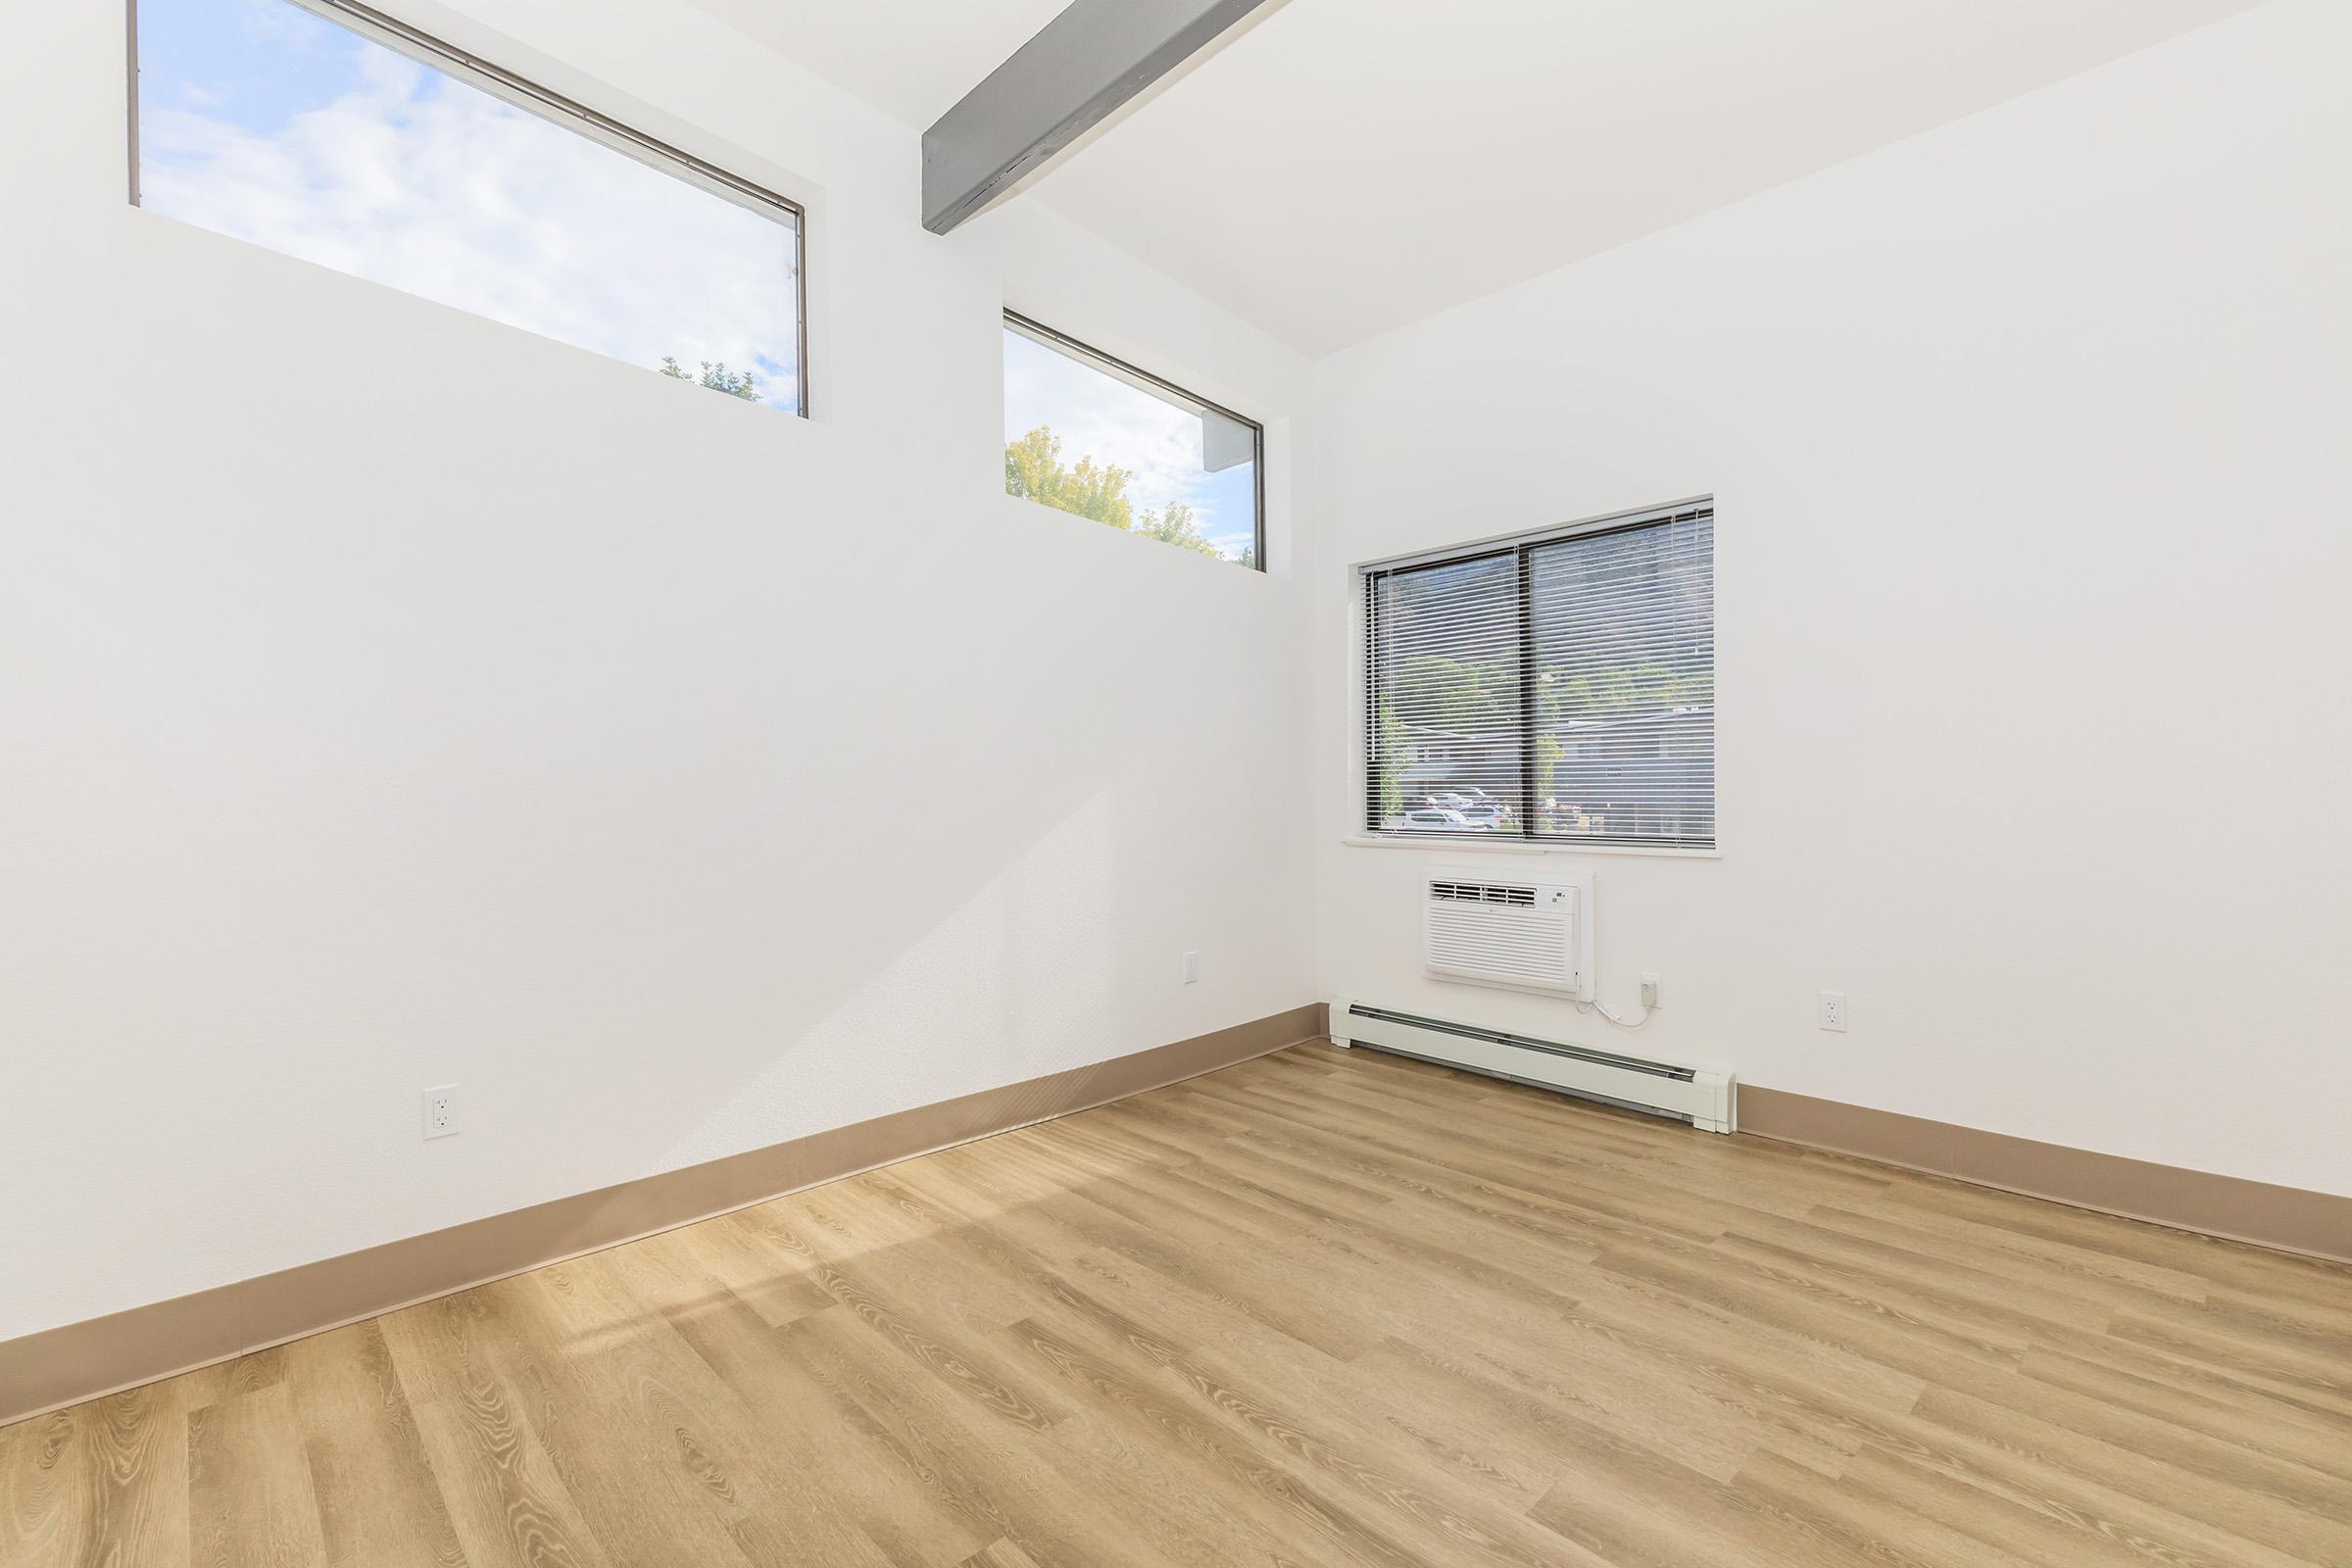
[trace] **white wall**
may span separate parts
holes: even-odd
[[[1601,997],[1631,1010],[1639,970],[1663,971],[1668,1007],[1636,1039],[1770,1086],[2116,1153],[2352,1194],[2352,1027],[2339,984],[2352,926],[2345,671],[2352,670],[2352,384],[2351,9],[2331,0],[2283,1],[1361,346],[1318,365],[1316,475],[1331,530],[1313,544],[1325,990],[1596,1042],[1614,1032],[1553,1001],[1429,983],[1418,971],[1412,886],[1431,855],[1342,846],[1359,786],[1346,749],[1354,675],[1344,660],[1347,564],[1701,493],[1719,502],[1722,858],[1561,858],[1597,873]],[[1815,1030],[1816,991],[1851,993],[1851,1033]]]
[[[1023,203],[941,241],[917,227],[917,137],[679,4],[481,0],[402,15],[809,204],[816,419],[807,424],[134,210],[124,203],[122,5],[30,7],[0,60],[0,141],[9,147],[0,286],[0,1339],[1235,1024],[1312,998],[1304,610],[1289,551],[1290,455],[1307,386],[1301,362],[1129,259]],[[999,312],[1007,303],[1269,420],[1274,575],[1248,573],[1003,496]],[[463,1084],[463,1135],[420,1141],[418,1089]],[[1185,948],[1202,953],[1200,982],[1177,984]]]
[[[2276,1182],[2352,1193],[2339,1117],[2352,1070],[2333,976],[2352,922],[2345,796],[2347,312],[2350,14],[2330,0],[2290,0],[1368,344],[1315,368],[1025,201],[939,241],[917,228],[915,136],[679,4],[414,3],[403,14],[809,204],[817,420],[802,423],[132,210],[124,204],[120,8],[36,7],[0,62],[8,233],[0,257],[0,1339],[1227,1025],[1337,991],[1593,1039],[1601,1027],[1539,999],[1428,985],[1412,956],[1417,852],[1348,848],[1347,563],[1705,491],[1719,497],[1724,856],[1711,861],[1594,857],[1605,998],[1661,969],[1670,1004],[1640,1039],[1777,1087]],[[1274,574],[1253,576],[1001,496],[997,311],[1008,303],[1270,420]],[[463,1083],[466,1133],[422,1144],[416,1090]],[[1851,1034],[1811,1028],[1821,987],[1853,995]]]

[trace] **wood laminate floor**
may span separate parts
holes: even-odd
[[[1127,1568],[1236,1564],[1531,1565],[2343,1568],[2352,1562],[2352,1271],[1746,1138],[1720,1138],[1362,1051],[1303,1047],[1061,1121],[990,1139],[0,1431],[0,1564],[700,1567],[769,1564]]]

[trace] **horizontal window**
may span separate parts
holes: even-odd
[[[135,202],[158,213],[789,413],[805,413],[800,211],[793,204],[347,0],[135,0]]]
[[[1618,518],[1459,556],[1366,570],[1365,589],[1366,830],[1381,835],[1494,838],[1702,848],[1715,845],[1715,726],[1712,506],[1704,503]]]
[[[1009,493],[1213,558],[1263,567],[1261,486],[1262,431],[1259,425],[1008,312],[1004,336],[1005,485]]]

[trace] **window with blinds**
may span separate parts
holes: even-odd
[[[1715,844],[1714,641],[1711,502],[1625,515],[1446,558],[1424,558],[1366,570],[1366,830],[1382,836],[1515,838],[1629,846],[1710,848]]]

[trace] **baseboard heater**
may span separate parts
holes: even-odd
[[[1736,1129],[1736,1084],[1728,1073],[1548,1041],[1465,1023],[1422,1016],[1342,1000],[1331,1003],[1329,1030],[1335,1044],[1345,1047],[1362,1046],[1683,1121],[1707,1132],[1730,1133]]]

